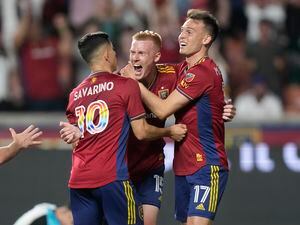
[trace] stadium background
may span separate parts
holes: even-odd
[[[233,122],[227,125],[226,143],[231,167],[231,172],[227,188],[217,216],[215,224],[232,225],[295,225],[299,223],[299,204],[300,198],[299,194],[300,156],[300,123],[296,121],[283,121],[275,123],[260,123],[252,124]],[[47,202],[59,205],[68,204],[68,193],[67,184],[71,163],[71,150],[59,138],[57,133],[59,129],[57,122],[65,118],[62,114],[40,114],[16,116],[0,114],[6,123],[1,124],[0,142],[1,146],[9,141],[9,133],[6,128],[13,123],[9,118],[13,118],[15,122],[15,127],[22,128],[28,122],[35,122],[41,126],[44,131],[44,138],[45,144],[39,149],[31,149],[21,154],[12,161],[1,167],[0,174],[1,181],[0,204],[0,225],[12,224],[18,217],[38,203]],[[159,218],[159,225],[172,224],[177,224],[173,218],[174,199],[173,194],[173,175],[170,170],[172,157],[172,143],[169,139],[165,148],[167,169],[165,180],[165,187],[162,207]],[[47,122],[44,117],[48,117]]]
[[[58,137],[58,122],[64,119],[64,105],[68,91],[88,73],[77,54],[75,47],[77,38],[82,34],[87,21],[110,34],[116,46],[119,62],[119,68],[127,62],[130,38],[133,33],[140,30],[151,29],[161,34],[164,40],[163,47],[164,53],[161,62],[176,62],[181,59],[177,52],[178,48],[176,39],[187,9],[197,7],[210,10],[218,17],[222,30],[221,37],[211,50],[211,56],[216,60],[224,75],[227,94],[237,103],[238,98],[252,89],[258,75],[263,76],[268,90],[279,103],[280,107],[279,113],[274,117],[273,112],[277,110],[273,105],[249,105],[243,118],[238,106],[238,115],[234,121],[226,125],[226,144],[231,166],[231,175],[215,223],[217,225],[296,225],[300,222],[299,208],[300,138],[300,32],[299,28],[300,14],[300,0],[149,0],[145,1],[133,0],[15,0],[1,1],[0,78],[0,145],[5,145],[10,141],[9,126],[21,130],[32,123],[40,127],[44,132],[43,138],[44,144],[38,149],[30,149],[0,168],[0,225],[11,225],[20,216],[35,205],[42,202],[49,202],[59,205],[68,204],[68,193],[67,184],[71,162],[71,150]],[[29,84],[22,68],[23,64],[20,52],[15,52],[13,44],[14,35],[26,13],[26,2],[32,2],[31,10],[34,18],[40,20],[47,31],[47,35],[52,34],[53,27],[50,23],[58,12],[66,18],[68,27],[64,25],[55,28],[68,28],[68,39],[72,45],[64,61],[63,72],[60,76],[64,88],[60,96],[50,96],[54,99],[37,99],[27,93]],[[173,218],[173,173],[166,172],[164,197],[158,225],[176,224]],[[259,47],[259,21],[268,21],[271,31],[268,48]],[[172,154],[172,143],[167,139],[166,159],[167,167],[171,168]],[[260,56],[272,49],[277,49],[269,54],[265,61]],[[46,84],[36,88],[42,95]],[[47,75],[42,71],[38,71],[43,76]]]

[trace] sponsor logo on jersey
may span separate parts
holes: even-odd
[[[162,202],[162,196],[159,196],[158,200],[161,202]]]
[[[203,204],[204,203],[200,203],[196,208],[196,209],[204,211],[205,209],[205,208]]]
[[[202,162],[203,161],[203,157],[202,154],[197,153],[196,156],[196,161],[198,162]]]
[[[181,79],[180,85],[181,87],[186,89],[187,88],[189,87],[188,83],[183,79],[182,81]]]

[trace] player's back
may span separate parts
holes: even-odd
[[[79,142],[73,152],[73,162],[71,175],[69,186],[73,188],[88,188],[99,187],[116,180],[124,180],[128,178],[128,172],[125,154],[130,124],[130,119],[143,115],[144,111],[139,96],[138,87],[135,81],[105,72],[100,72],[91,75],[72,91],[69,98],[69,103],[67,111],[68,118],[71,123],[77,124],[83,134],[83,138]]]

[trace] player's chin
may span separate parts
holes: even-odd
[[[142,73],[135,73],[135,79],[138,81],[142,80],[144,76],[143,75]]]
[[[181,48],[179,49],[179,53],[183,55],[187,55],[187,51],[185,49]]]

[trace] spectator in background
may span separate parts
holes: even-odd
[[[73,43],[73,47],[75,67],[75,81],[76,85],[77,85],[83,81],[86,77],[85,74],[91,73],[90,72],[90,70],[86,63],[82,61],[82,59],[80,55],[80,53],[77,48],[77,43]],[[100,27],[99,21],[95,18],[90,18],[84,22],[77,31],[75,40],[76,39],[78,39],[84,35],[88,33],[93,33],[99,31]]]
[[[289,84],[291,85],[287,86],[284,92],[284,96],[285,110],[287,116],[291,117],[300,115],[300,85],[294,84]]]
[[[224,54],[226,61],[228,65],[228,84],[227,93],[234,99],[243,92],[247,90],[251,87],[251,74],[253,70],[253,63],[247,58],[246,53],[246,43],[245,36],[240,33],[227,36],[224,40]]]
[[[245,9],[245,13],[248,21],[247,34],[247,39],[249,42],[253,42],[258,41],[259,37],[259,24],[262,19],[266,19],[272,22],[276,27],[276,28],[281,30],[283,27],[286,16],[283,6],[283,1],[279,0],[247,0],[246,2]]]
[[[71,85],[71,52],[72,36],[65,18],[63,14],[56,14],[51,23],[59,35],[55,35],[46,33],[39,18],[33,17],[30,4],[28,4],[26,8],[23,9],[20,23],[15,35],[14,42],[19,54],[21,82],[23,83],[26,103],[29,110],[63,110],[65,106],[64,95],[67,92]]]
[[[266,84],[270,89],[274,93],[279,96],[281,95],[282,86],[281,85],[284,77],[285,71],[285,61],[283,53],[283,48],[277,37],[276,29],[274,29],[273,23],[269,20],[262,19],[259,23],[259,38],[256,42],[248,44],[247,49],[247,53],[248,57],[252,60],[254,67],[254,73],[259,74],[265,78]]]
[[[8,104],[7,99],[8,101],[8,97],[9,91],[8,93],[9,81],[9,60],[8,60],[6,51],[3,45],[2,38],[2,31],[0,27],[0,72],[1,76],[0,89],[0,108],[1,110],[5,109],[4,110],[8,108]]]
[[[25,129],[22,133],[16,133],[14,129],[10,128],[9,130],[13,139],[13,140],[9,145],[2,147],[0,147],[0,165],[1,165],[7,162],[16,156],[22,149],[27,148],[33,145],[37,145],[42,143],[36,139],[39,138],[42,134],[42,132],[37,128],[36,128],[32,125],[31,125]]]
[[[116,7],[113,0],[96,0],[95,4],[94,5],[94,10],[92,16],[93,17],[97,19],[100,25],[100,30],[104,31],[104,32],[108,33],[111,38],[112,42],[117,48],[118,46],[120,31],[120,26],[122,22],[120,19],[120,13],[121,13]],[[87,4],[84,2],[83,0],[84,4]]]
[[[182,59],[181,54],[180,56],[179,51],[178,38],[177,40],[178,34],[178,28],[179,26],[176,22],[175,24],[170,21],[166,18],[166,19],[161,21],[160,25],[157,30],[164,38],[162,40],[161,54],[160,63],[177,63],[181,61]]]
[[[120,21],[123,27],[127,28],[128,27],[134,27],[135,30],[140,30],[144,29],[148,26],[148,22],[146,12],[142,9],[138,7],[134,0],[123,0],[123,3],[119,6],[117,7],[118,13],[120,16]]]
[[[178,40],[178,30],[180,29],[178,12],[175,1],[170,0],[156,0],[152,2],[153,14],[148,18],[149,22],[149,27],[153,30],[159,33],[163,38],[162,42],[160,63],[177,63],[182,60],[182,59],[179,53]]]
[[[286,22],[286,29],[288,37],[287,62],[287,68],[288,72],[287,81],[287,86],[286,86],[283,94],[286,114],[290,117],[300,115],[300,32],[299,28],[300,14],[300,1],[288,0],[286,6],[286,13],[287,17]]]
[[[12,34],[14,30],[15,32],[17,21],[17,16],[15,15],[16,1],[0,1],[0,49],[0,74],[1,78],[0,87],[0,110],[3,111],[18,110],[22,110],[23,108],[22,98],[23,94],[19,83],[15,82],[17,77],[17,73],[15,55],[12,46]]]
[[[118,68],[119,70],[125,66],[128,62],[129,58],[128,55],[131,43],[132,37],[136,31],[135,30],[133,27],[127,27],[123,29],[122,28],[122,32],[120,36],[120,44],[119,48],[117,52],[118,58]]]
[[[283,114],[283,109],[282,104],[280,98],[271,92],[269,90],[265,80],[263,77],[258,75],[254,77],[252,88],[246,92],[242,94],[237,97],[235,103],[237,110],[236,119],[238,120],[245,121],[258,122],[270,120],[277,120],[282,118]]]

